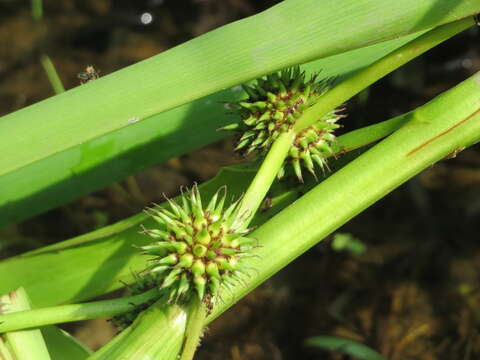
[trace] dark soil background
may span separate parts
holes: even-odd
[[[334,251],[329,238],[298,259],[211,325],[196,358],[244,360],[317,359],[348,360],[349,356],[305,347],[304,342],[310,336],[325,335],[345,337],[369,345],[391,360],[480,360],[480,250],[478,246],[480,223],[480,149],[477,145],[458,154],[455,158],[439,162],[389,195],[338,231],[353,235],[366,245],[367,250],[360,255]],[[40,51],[45,51],[53,60],[67,89],[79,85],[77,74],[91,64],[106,74],[149,57],[222,25],[253,14],[274,5],[277,1],[231,0],[83,0],[45,1],[45,27],[40,28],[31,21],[29,1],[2,0],[0,6],[0,114],[6,114],[52,95],[51,87],[38,61]],[[87,232],[137,213],[148,203],[161,200],[163,194],[174,195],[180,186],[204,181],[214,176],[220,167],[241,161],[232,152],[233,139],[227,139],[190,154],[173,159],[119,183],[19,224],[0,229],[0,257],[6,257]],[[472,28],[397,71],[348,103],[344,131],[381,121],[419,106],[480,69],[479,28]],[[97,349],[117,332],[103,319],[66,327],[91,348]]]

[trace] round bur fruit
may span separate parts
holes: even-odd
[[[251,247],[240,246],[246,242],[245,229],[240,229],[242,225],[242,217],[238,210],[238,201],[225,208],[226,192],[224,188],[216,193],[204,209],[198,187],[194,186],[188,193],[183,196],[181,205],[169,200],[169,208],[156,207],[149,212],[161,229],[145,229],[141,234],[152,235],[152,242],[140,248],[144,255],[150,256],[149,265],[142,273],[145,277],[155,273],[156,286],[167,293],[169,301],[188,301],[192,296],[196,296],[211,308],[217,296],[218,289],[224,282],[229,283],[239,275],[235,272],[236,265]],[[158,234],[162,234],[162,241],[158,242]],[[261,108],[263,104],[255,104],[256,108]],[[186,238],[185,233],[190,234]]]
[[[247,155],[254,152],[261,156],[265,156],[276,139],[283,133],[289,130],[308,108],[315,104],[322,95],[328,90],[332,83],[330,79],[317,81],[318,74],[312,75],[308,80],[305,73],[297,66],[257,79],[253,85],[242,85],[248,98],[232,105],[240,114],[242,122],[234,128],[230,125],[224,128],[228,130],[234,130],[240,134],[238,143],[235,150]],[[326,158],[334,153],[332,145],[336,139],[332,132],[340,126],[335,122],[342,117],[339,113],[341,109],[335,109],[324,116],[307,129],[298,134],[293,144],[291,152],[277,175],[280,179],[285,173],[285,164],[289,162],[298,179],[303,183],[302,168],[306,169],[315,176],[315,165],[323,171],[326,167]],[[315,158],[310,154],[316,154]]]

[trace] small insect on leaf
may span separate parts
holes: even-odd
[[[100,77],[99,74],[100,71],[95,69],[94,65],[90,65],[86,67],[85,71],[78,73],[77,76],[80,80],[81,84],[96,80]]]

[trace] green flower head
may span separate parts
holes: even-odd
[[[224,283],[228,284],[238,278],[244,271],[242,264],[242,258],[248,255],[248,251],[254,246],[255,240],[245,237],[248,230],[242,229],[242,216],[238,210],[238,201],[225,207],[226,193],[225,188],[221,189],[212,197],[207,206],[203,208],[201,196],[196,185],[186,195],[182,196],[181,204],[168,200],[169,208],[155,208],[147,210],[159,227],[148,229],[144,228],[142,232],[153,240],[150,244],[140,247],[142,253],[150,257],[149,264],[143,273],[158,276],[158,287],[166,290],[170,301],[175,301],[195,296],[207,304],[212,304],[217,296],[220,286]]]
[[[265,156],[271,146],[281,133],[288,131],[302,115],[304,111],[317,102],[320,97],[331,87],[331,80],[317,80],[318,74],[312,75],[308,80],[305,73],[297,66],[259,78],[253,85],[242,85],[244,91],[248,94],[248,98],[232,105],[240,114],[243,122],[224,127],[223,129],[237,131],[241,134],[235,150],[239,151],[246,155],[255,152]],[[327,114],[310,127],[298,134],[286,160],[291,164],[298,179],[303,182],[302,166],[315,176],[315,164],[323,170],[326,166],[326,158],[333,154],[332,145],[335,139],[333,133],[340,125],[336,124],[337,120],[342,117],[337,109]],[[285,163],[278,174],[279,178],[283,177],[285,170]]]

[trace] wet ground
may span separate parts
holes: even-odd
[[[333,251],[330,238],[312,249],[246,298],[210,326],[197,359],[267,360],[274,359],[317,359],[348,360],[348,356],[307,348],[303,343],[309,336],[332,335],[353,339],[370,346],[391,360],[471,360],[480,358],[480,251],[478,244],[480,225],[480,149],[477,145],[431,167],[350,222],[338,231],[352,234],[366,245],[367,249],[362,255]],[[5,1],[0,4],[0,112],[6,114],[52,95],[52,91],[38,60],[41,52],[49,53],[66,87],[79,85],[77,74],[91,63],[106,74],[151,56],[221,25],[257,12],[272,5],[274,1],[221,0],[161,1],[89,1],[45,1],[45,25],[40,27],[32,22],[28,6],[19,1]],[[0,230],[2,257],[10,256],[30,249],[78,235],[137,213],[147,203],[160,200],[163,194],[174,195],[179,187],[212,178],[220,167],[242,160],[231,154],[232,139],[227,139],[188,155],[173,159],[126,180],[32,219]],[[348,104],[344,131],[383,120],[416,107],[480,69],[479,30],[472,29],[403,68]],[[105,320],[95,320],[69,328],[79,339],[96,349],[116,333]]]

